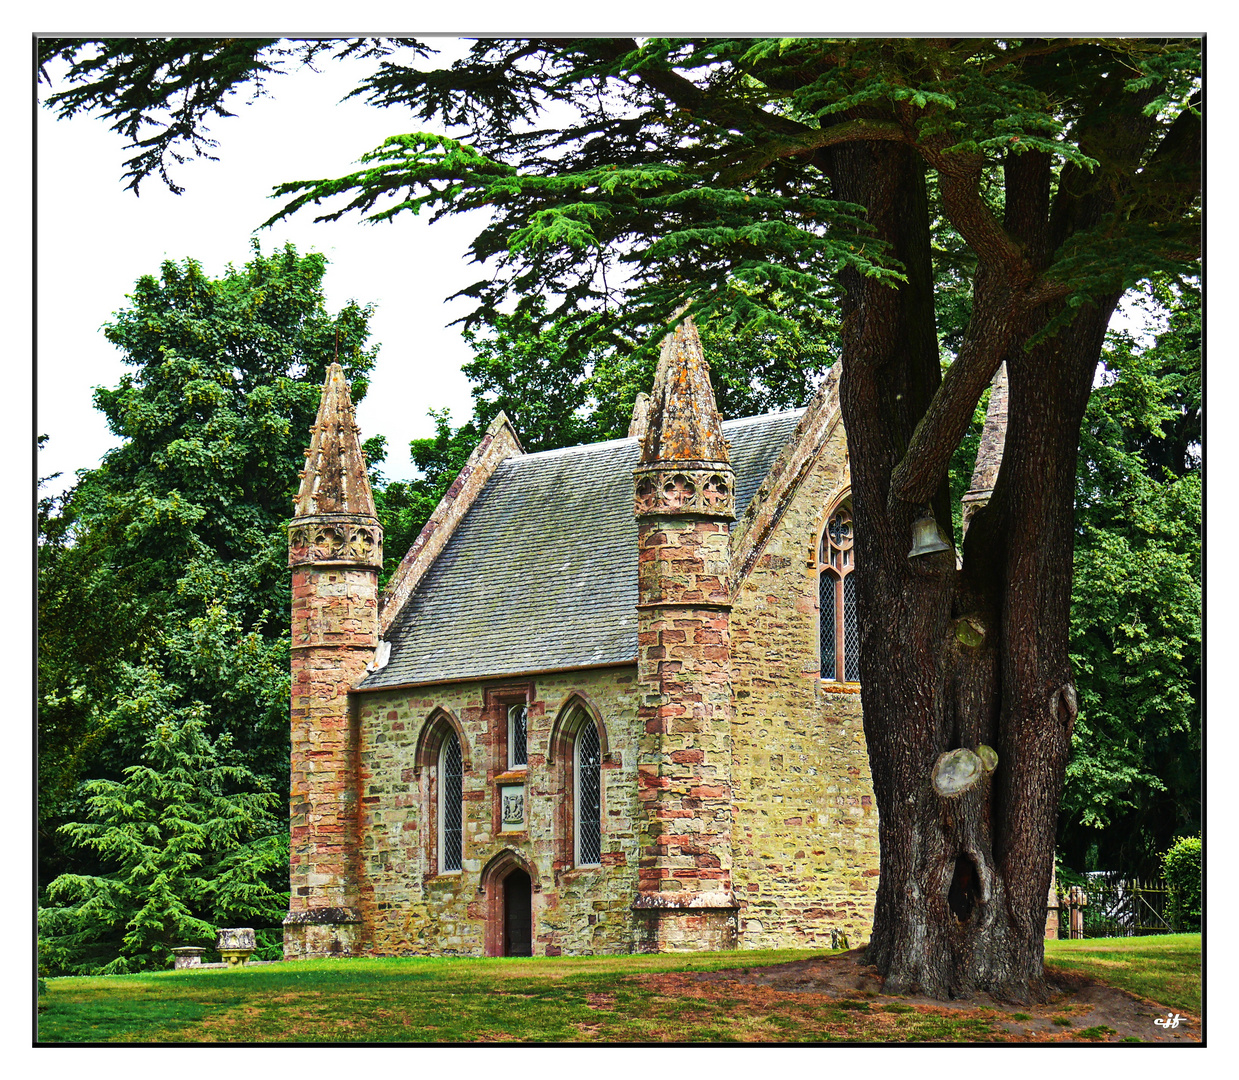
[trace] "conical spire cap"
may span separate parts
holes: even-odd
[[[707,365],[693,319],[687,317],[664,340],[649,404],[648,427],[642,440],[642,464],[689,461],[729,464],[729,457]]]
[[[295,503],[294,516],[298,518],[330,514],[376,517],[375,506],[361,445],[348,383],[339,362],[333,362],[328,369],[316,420],[311,429],[311,442]]]

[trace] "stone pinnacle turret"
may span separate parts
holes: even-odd
[[[349,718],[349,691],[363,676],[378,641],[377,582],[382,563],[382,531],[376,516],[347,382],[339,365],[333,363],[328,371],[289,530],[289,563],[292,570],[290,841],[290,909],[285,921],[285,958],[357,954],[361,944],[357,822],[358,812],[356,736]]]
[[[683,461],[728,462],[728,456],[709,372],[695,324],[687,317],[664,341],[649,405],[648,421],[642,444],[642,463]]]
[[[333,362],[328,370],[315,423],[311,429],[311,441],[295,504],[295,517],[342,513],[375,517],[375,507],[348,385],[340,364]]]
[[[633,906],[642,922],[640,948],[650,951],[735,947],[737,910],[731,884],[731,725],[732,721],[730,623],[732,581],[729,522],[735,517],[734,478],[706,363],[695,328],[687,319],[664,342],[642,441],[642,458],[634,474],[638,548],[638,677],[642,694],[637,714],[644,725],[638,744],[639,851],[637,900]]]
[[[987,503],[994,489],[1003,456],[1008,415],[1008,383],[1006,367],[1004,362],[999,367],[992,381],[991,392],[976,461],[969,488],[962,498],[962,530],[966,534],[972,516]]]
[[[735,516],[734,477],[709,374],[697,331],[691,319],[686,319],[664,341],[643,432],[641,461],[636,473],[636,514],[673,512],[732,520]]]

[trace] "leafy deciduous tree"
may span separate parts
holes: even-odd
[[[1173,837],[1200,829],[1201,578],[1202,489],[1199,452],[1201,406],[1199,293],[1189,286],[1180,296],[1164,296],[1168,323],[1147,348],[1125,334],[1112,334],[1084,420],[1076,503],[1077,523],[1070,651],[1078,676],[1080,707],[1066,779],[1059,830],[1060,848],[1068,864],[1082,870],[1109,869],[1152,876]]]
[[[154,724],[200,717],[212,739],[228,734],[236,762],[287,790],[288,597],[286,523],[327,366],[338,351],[360,397],[376,351],[366,347],[368,309],[351,303],[333,318],[324,308],[322,288],[326,259],[287,248],[265,256],[256,247],[249,263],[213,279],[193,260],[165,263],[160,278],[144,277],[105,333],[133,368],[116,388],[96,390],[96,401],[122,443],[42,517],[39,556],[39,715],[40,881],[44,884],[64,870],[91,872],[82,852],[59,844],[56,829],[86,812],[75,786],[84,777],[115,780],[140,755]]]
[[[347,176],[281,185],[287,212],[336,199],[328,219],[356,211],[380,221],[425,208],[440,216],[487,205],[493,214],[471,249],[495,270],[466,291],[478,301],[474,321],[494,320],[511,297],[527,313],[540,295],[558,298],[548,317],[576,320],[575,351],[644,340],[649,348],[680,309],[748,329],[794,324],[803,312],[827,310],[836,284],[841,312],[842,400],[853,482],[865,724],[881,826],[880,883],[869,955],[890,988],[949,995],[981,989],[1012,998],[1044,995],[1041,937],[1058,808],[1079,703],[1068,652],[1077,442],[1107,324],[1123,292],[1153,274],[1191,272],[1199,251],[1200,119],[1198,40],[853,40],[597,38],[483,40],[451,67],[426,72],[392,58],[359,88],[376,106],[404,108],[464,135],[410,134],[391,137]],[[265,42],[212,78],[208,53],[220,43],[164,43],[157,78],[133,81],[138,47],[115,42],[45,41],[42,56],[74,63],[53,107],[104,106],[119,125],[170,117],[138,150],[161,162],[275,47]],[[948,469],[993,373],[1007,362],[1011,415],[994,497],[971,522],[961,570],[951,554],[909,559],[911,524],[928,507],[949,523]],[[931,222],[940,215],[966,244],[970,306],[954,363],[941,375]],[[962,794],[942,794],[929,781],[936,761],[949,750],[995,748],[998,767]],[[200,92],[183,98],[179,73],[194,72]],[[139,155],[134,180],[156,166]]]

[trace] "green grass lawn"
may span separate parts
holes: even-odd
[[[126,1042],[555,1042],[983,1042],[1001,1039],[1003,1015],[992,1009],[953,1010],[913,1008],[896,1000],[860,994],[844,999],[773,991],[763,987],[689,984],[677,973],[760,967],[822,954],[799,949],[739,953],[538,959],[358,959],[109,977],[49,979],[39,1018],[40,1043]],[[1176,1008],[1199,1013],[1200,939],[1198,935],[1127,942],[1062,942],[1047,949],[1054,964],[1076,968]]]
[[[1078,971],[1140,996],[1196,1016],[1201,1015],[1201,934],[1178,934],[1129,938],[1104,938],[1069,941],[1047,941],[1045,953],[1047,966]]]

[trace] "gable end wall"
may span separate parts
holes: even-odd
[[[817,542],[828,506],[846,487],[847,453],[843,425],[836,422],[819,455],[789,496],[761,551],[739,585],[732,613],[732,652],[735,717],[733,731],[733,879],[743,948],[832,946],[841,930],[855,947],[869,936],[878,878],[878,825],[857,685],[829,683],[819,680]]]
[[[492,897],[478,889],[489,862],[511,849],[533,870],[533,954],[540,956],[630,953],[634,950],[633,900],[636,894],[636,668],[629,666],[502,680],[473,681],[359,694],[360,894],[363,951],[375,955],[485,956],[495,947]],[[601,866],[573,868],[568,815],[573,790],[565,785],[564,761],[546,762],[552,728],[569,698],[579,694],[603,717],[607,749],[602,765],[603,825]],[[469,765],[464,778],[464,840],[461,872],[438,874],[435,867],[434,769],[416,763],[414,754],[427,719],[440,708],[458,721]],[[501,833],[496,777],[512,775],[505,767],[506,713],[496,706],[530,686],[528,708],[527,831]]]

